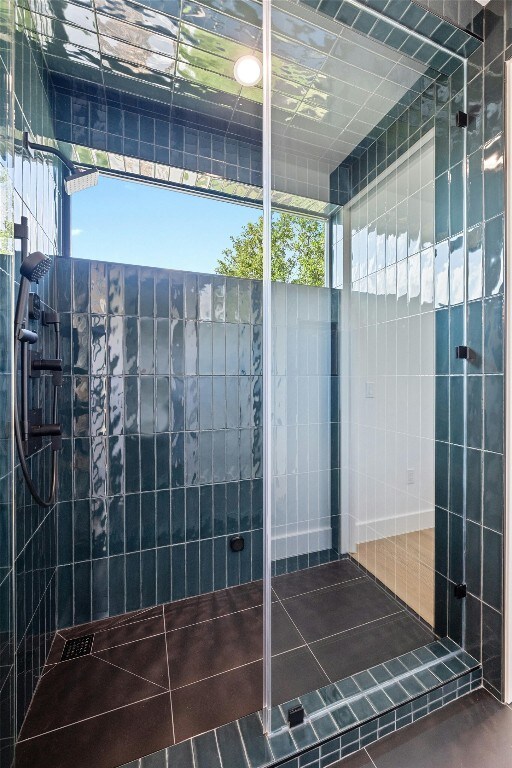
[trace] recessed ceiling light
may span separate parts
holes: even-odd
[[[256,56],[252,55],[244,55],[235,62],[234,69],[234,76],[238,83],[244,86],[254,86],[261,80],[262,74],[262,64]]]
[[[477,0],[477,2],[481,5],[485,7],[490,1],[491,0]]]

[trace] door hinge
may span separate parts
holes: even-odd
[[[288,710],[288,723],[290,728],[300,725],[304,722],[304,709],[302,705],[298,705]]]

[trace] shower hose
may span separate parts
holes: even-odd
[[[17,384],[14,399],[14,428],[16,444],[21,468],[27,486],[34,500],[41,506],[47,508],[52,506],[55,499],[58,471],[58,461],[57,450],[52,448],[51,471],[51,480],[49,494],[45,499],[32,479],[25,456],[20,424],[18,402],[18,391]],[[17,301],[15,316],[14,361],[14,374],[17,378],[19,359],[19,353],[22,343],[27,343],[21,341],[19,335],[25,310],[23,298],[25,292],[20,288]],[[58,420],[58,388],[54,383],[52,401],[52,419],[54,423]],[[55,357],[60,358],[60,322],[54,322],[55,338]],[[22,281],[27,279],[23,277]]]

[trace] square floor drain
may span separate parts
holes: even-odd
[[[92,649],[94,634],[90,635],[78,637],[66,641],[62,655],[61,661],[69,660],[90,654]]]

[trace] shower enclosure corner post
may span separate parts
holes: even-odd
[[[462,511],[463,515],[462,538],[462,580],[465,585],[467,581],[467,567],[466,560],[467,538],[467,494],[468,472],[468,365],[466,362],[463,372],[463,477]],[[467,275],[468,277],[468,260],[467,207],[468,200],[467,191],[468,180],[467,127],[463,131],[463,154],[465,169],[462,204],[463,208],[463,245],[464,283],[464,309],[463,344],[468,346],[468,322],[469,316]],[[465,58],[462,63],[463,69],[463,111],[468,114],[468,70],[467,61]],[[461,610],[461,647],[466,649],[466,621],[467,607],[466,600],[462,600]]]
[[[263,145],[262,149],[263,175],[263,539],[264,543],[263,562],[264,617],[263,624],[263,729],[266,734],[271,731],[271,590],[272,564],[272,377],[272,345],[271,244],[271,73],[272,66],[271,55],[271,0],[263,0]]]
[[[512,442],[512,303],[510,297],[512,293],[512,270],[509,262],[512,252],[512,82],[512,59],[505,63],[505,114],[506,118],[505,131],[505,226],[506,247],[505,270],[505,437],[505,453],[504,458],[505,474],[504,575],[504,693],[504,703],[512,703],[512,479],[509,464]]]

